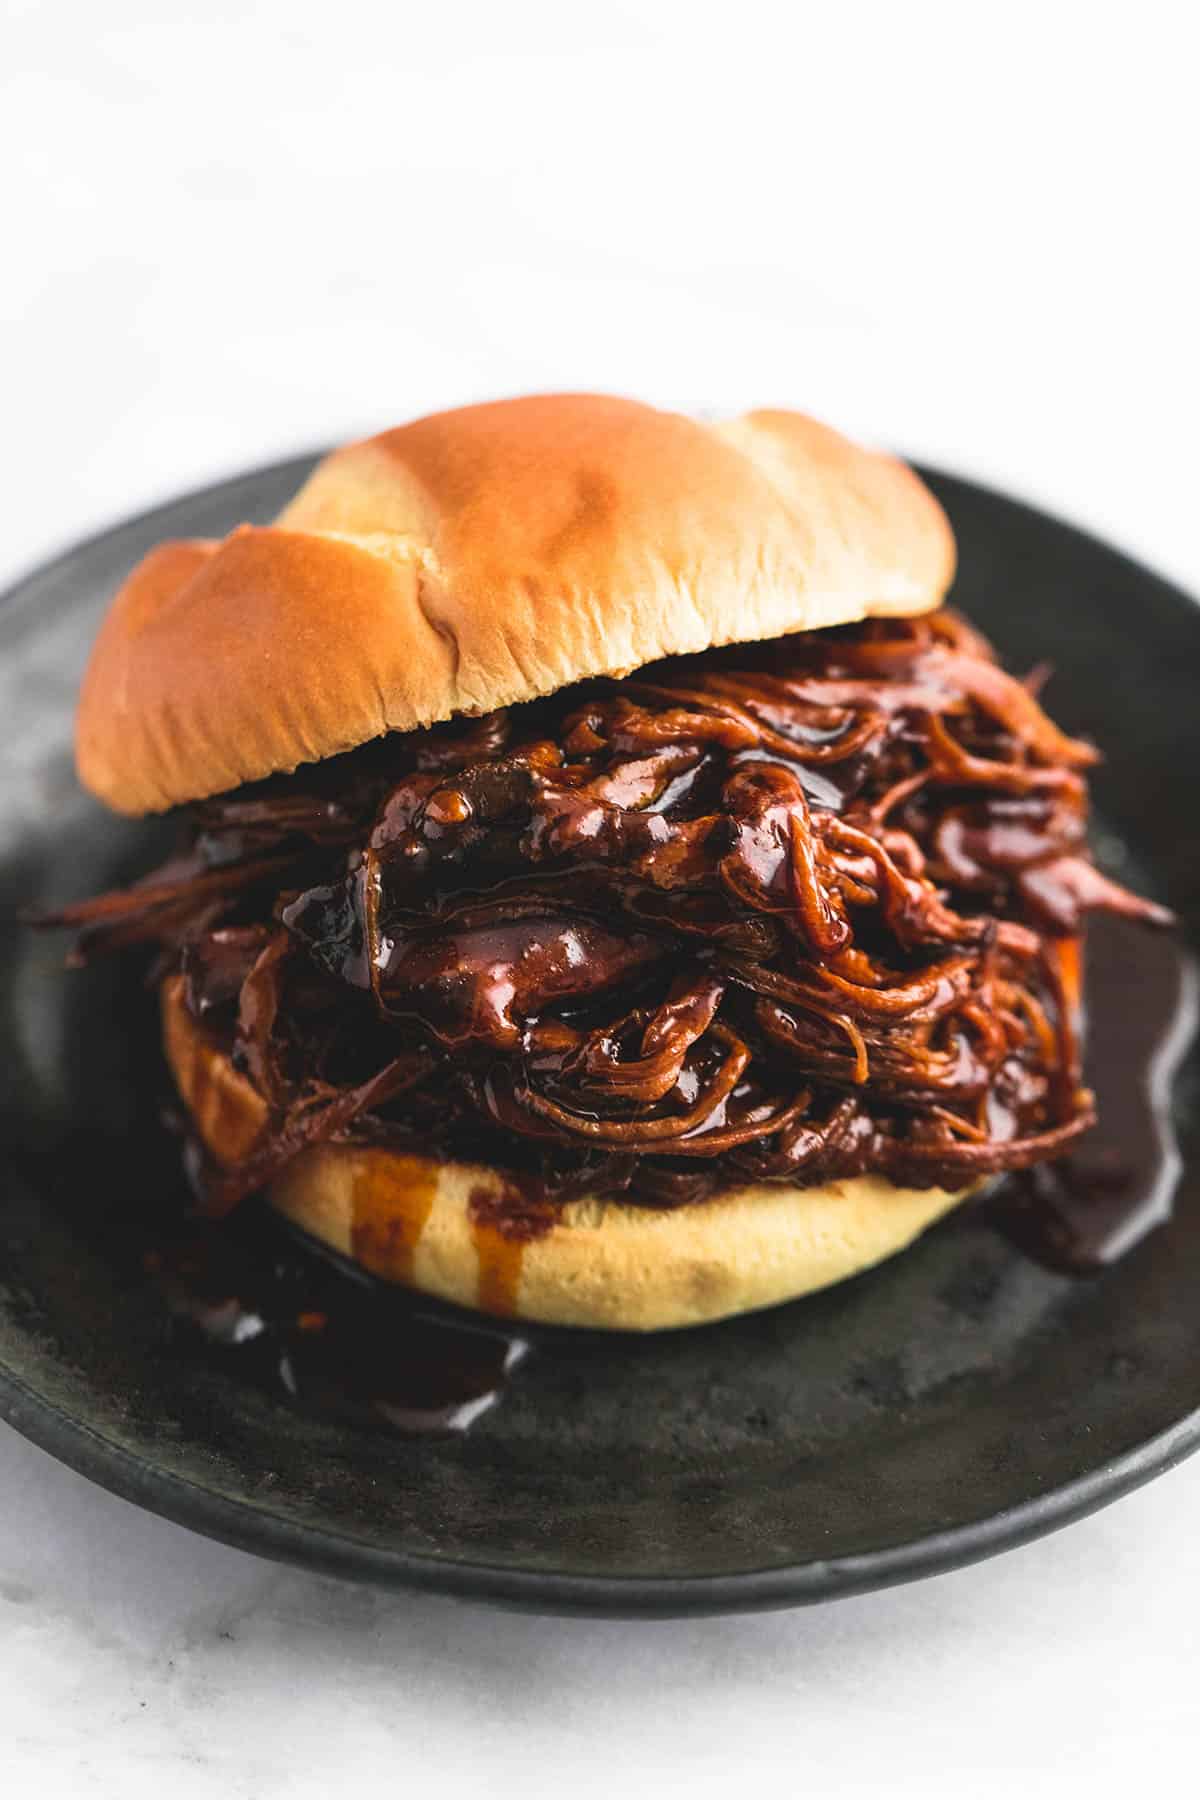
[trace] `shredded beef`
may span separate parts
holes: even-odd
[[[54,922],[80,928],[79,957],[142,942],[184,974],[188,1006],[268,1102],[270,1126],[244,1165],[211,1173],[209,1206],[223,1211],[319,1140],[382,1142],[534,1172],[550,1194],[621,1193],[640,1205],[680,1205],[728,1184],[877,1172],[903,1183],[956,1185],[1056,1156],[1093,1122],[1091,1097],[1081,1085],[1079,978],[1081,920],[1095,906],[1161,924],[1169,915],[1113,884],[1090,863],[1085,840],[1090,746],[1065,736],[966,623],[946,609],[921,620],[879,621],[675,660],[482,717],[402,735],[188,808],[186,848],[137,887],[66,910]]]

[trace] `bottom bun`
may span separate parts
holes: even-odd
[[[269,1204],[309,1235],[388,1281],[497,1316],[566,1325],[644,1331],[704,1323],[793,1299],[851,1276],[902,1249],[971,1190],[903,1189],[878,1176],[859,1176],[801,1189],[775,1183],[743,1186],[673,1210],[658,1210],[585,1197],[566,1203],[540,1235],[518,1238],[502,1230],[506,1176],[496,1169],[371,1147],[329,1143],[303,1151],[268,1188]],[[264,1101],[195,1023],[184,1002],[182,979],[173,976],[162,988],[163,1033],[168,1060],[201,1139],[217,1161],[234,1161],[251,1149],[266,1120]]]

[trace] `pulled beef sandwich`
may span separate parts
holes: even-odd
[[[546,1322],[642,1329],[685,1325],[775,1303],[843,1278],[896,1251],[990,1176],[1058,1157],[1090,1126],[1078,1039],[1082,916],[1092,907],[1162,917],[1096,871],[1085,846],[1089,745],[1066,737],[943,598],[955,565],[951,529],[914,473],[796,413],[762,412],[713,426],[610,397],[553,396],[479,406],[424,419],[328,456],[274,525],[156,549],[119,592],[92,653],[78,715],[78,768],[89,789],[121,813],[183,809],[180,853],[140,884],[64,912],[85,956],[136,943],[156,948],[165,1050],[206,1160],[202,1206],[219,1215],[256,1192],[307,1232],[381,1276],[466,1305]]]

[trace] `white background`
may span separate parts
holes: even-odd
[[[598,386],[690,408],[796,402],[862,434],[1015,489],[1111,536],[1185,583],[1200,588],[1195,492],[1197,131],[1185,5],[855,5],[441,4],[21,4],[0,4],[0,483],[6,496],[0,574],[9,575],[82,532],[213,475],[450,403],[530,388]],[[520,1619],[428,1599],[391,1599],[282,1571],[204,1542],[98,1493],[8,1432],[0,1433],[0,1785],[5,1793],[265,1799],[343,1791],[484,1796],[750,1789],[827,1794],[1126,1794],[1195,1745],[1200,1467],[1187,1467],[1090,1522],[974,1570],[815,1611],[736,1620],[636,1625]]]

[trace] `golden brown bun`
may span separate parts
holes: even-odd
[[[491,1168],[437,1161],[380,1149],[330,1145],[304,1151],[268,1191],[270,1204],[305,1231],[382,1278],[497,1315],[557,1324],[647,1331],[702,1323],[782,1302],[839,1281],[895,1253],[965,1196],[937,1189],[905,1190],[870,1175],[801,1190],[777,1184],[743,1187],[674,1211],[657,1211],[584,1198],[568,1204],[548,1234],[522,1245],[477,1219],[480,1199],[503,1191],[503,1177]],[[164,1042],[175,1079],[205,1144],[218,1160],[231,1160],[249,1151],[266,1118],[263,1101],[194,1023],[184,1004],[181,979],[173,976],[162,989]]]
[[[119,812],[158,811],[347,750],[382,734],[532,699],[589,676],[621,675],[663,656],[938,605],[954,572],[954,540],[939,505],[912,471],[795,412],[761,411],[715,426],[611,396],[559,395],[509,400],[430,416],[327,456],[272,528],[242,527],[218,545],[167,545],[152,553],[121,588],[100,631],[83,684],[77,724],[77,764],[84,784]]]

